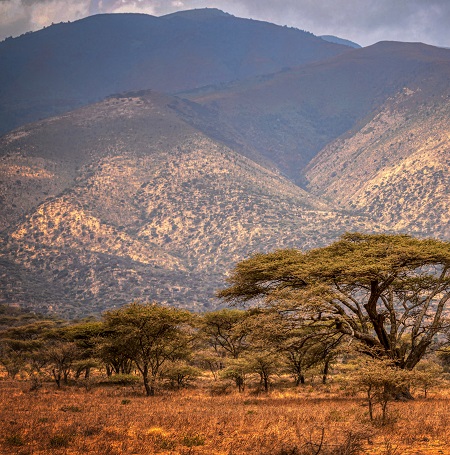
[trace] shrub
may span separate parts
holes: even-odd
[[[5,438],[5,442],[7,445],[16,446],[23,446],[25,443],[24,439],[23,439],[22,435],[15,433],[11,435],[10,435]]]

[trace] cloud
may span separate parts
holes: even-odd
[[[450,46],[450,0],[291,0],[284,0],[280,2],[272,0],[225,0],[215,2],[219,7],[229,5],[231,9],[238,6],[245,16],[293,26],[310,31],[317,35],[326,34],[333,34],[359,42],[364,45],[383,40],[422,41],[439,45]]]
[[[34,3],[31,7],[30,22],[33,28],[42,28],[52,23],[79,19],[85,17],[89,14],[89,10],[88,6],[84,0],[73,1],[69,2],[63,2],[60,0],[52,0],[39,3]]]
[[[51,24],[66,21],[79,19],[85,17],[89,14],[88,2],[84,0],[73,0],[69,1],[55,0],[0,0],[0,39],[10,36],[15,36],[28,31],[35,31]]]
[[[382,40],[419,41],[450,47],[450,0],[258,0],[0,0],[0,39],[6,36],[20,34],[30,30],[35,30],[51,23],[78,19],[85,16],[100,13],[135,12],[162,15],[185,9],[208,7],[216,7],[237,16],[248,17],[300,28],[318,34],[333,34],[367,45]]]

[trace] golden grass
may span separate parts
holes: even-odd
[[[244,454],[273,455],[299,455],[316,453],[323,434],[322,454],[384,454],[388,455],[419,454],[450,454],[450,399],[445,394],[405,403],[393,403],[391,407],[391,420],[385,425],[369,423],[362,397],[341,397],[337,392],[314,391],[310,388],[275,391],[267,395],[257,395],[249,393],[211,396],[206,388],[202,388],[172,392],[165,391],[152,398],[143,396],[141,390],[121,387],[96,387],[87,392],[84,388],[70,387],[59,390],[48,384],[36,392],[30,392],[28,383],[2,380],[0,384],[0,454],[97,454],[236,455]]]

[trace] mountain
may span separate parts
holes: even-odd
[[[53,310],[67,317],[87,316],[135,300],[155,300],[200,311],[218,306],[214,291],[224,286],[226,275],[236,262],[254,253],[288,247],[307,249],[328,244],[346,231],[401,232],[450,240],[449,221],[450,51],[418,43],[383,42],[358,50],[328,43],[305,32],[237,18],[212,8],[178,13],[160,18],[142,15],[95,16],[72,24],[62,24],[0,44],[3,60],[0,81],[3,116],[13,123],[55,111],[60,114],[15,129],[0,137],[0,303],[13,303],[45,313]],[[162,91],[140,89],[145,83]],[[284,67],[296,57],[298,66]],[[88,104],[90,97],[103,100]],[[71,105],[87,105],[68,111]]]
[[[285,67],[295,66],[341,54],[347,50],[346,46],[326,42],[304,31],[253,20],[237,18],[216,9],[199,9],[158,17],[141,14],[106,14],[93,16],[71,23],[60,23],[36,32],[5,40],[0,46],[0,134],[26,123],[59,114],[100,99],[111,94],[132,90],[151,89],[168,93],[278,71]]]
[[[356,43],[346,39],[341,38],[331,35],[321,35],[320,38],[326,41],[338,44],[340,44],[348,46],[352,48],[361,48],[362,46]]]
[[[318,153],[332,141],[351,130],[371,116],[391,97],[401,94],[405,87],[422,94],[414,99],[418,106],[430,99],[437,99],[449,93],[450,67],[450,52],[444,49],[413,43],[381,42],[373,46],[349,51],[336,57],[273,74],[216,86],[211,86],[178,95],[204,106],[203,119],[198,121],[199,113],[193,118],[197,125],[206,125],[209,133],[220,132],[223,141],[244,143],[240,151],[253,159],[267,162],[304,188],[307,184],[303,170]]]
[[[354,217],[340,213],[280,175],[246,158],[187,124],[171,106],[184,104],[182,100],[147,91],[118,95],[64,115],[29,125],[3,136],[0,142],[2,174],[0,189],[2,195],[3,231],[0,252],[0,300],[27,305],[44,312],[52,310],[69,317],[94,314],[136,299],[165,301],[171,304],[199,310],[215,305],[214,292],[224,284],[226,273],[235,262],[253,253],[283,247],[307,248],[324,244],[349,229],[368,230],[370,226],[363,217]]]

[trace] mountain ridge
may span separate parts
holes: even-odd
[[[302,170],[326,144],[357,126],[358,122],[369,116],[390,97],[402,91],[406,85],[414,90],[419,87],[424,98],[437,93],[447,93],[450,72],[450,52],[431,46],[392,42],[381,42],[365,48],[350,50],[342,55],[288,70],[213,87],[209,87],[178,94],[205,107],[216,116],[216,129],[231,130],[234,138],[237,133],[248,146],[259,151],[261,156],[302,187],[306,185]]]
[[[0,134],[26,123],[65,112],[80,106],[97,101],[110,94],[133,90],[150,89],[168,93],[279,70],[287,66],[298,65],[344,52],[349,48],[321,40],[309,33],[264,22],[238,18],[230,15],[205,14],[202,10],[159,17],[141,14],[125,13],[96,15],[73,22],[53,25],[42,30],[0,42],[0,60],[5,63],[0,67]]]

